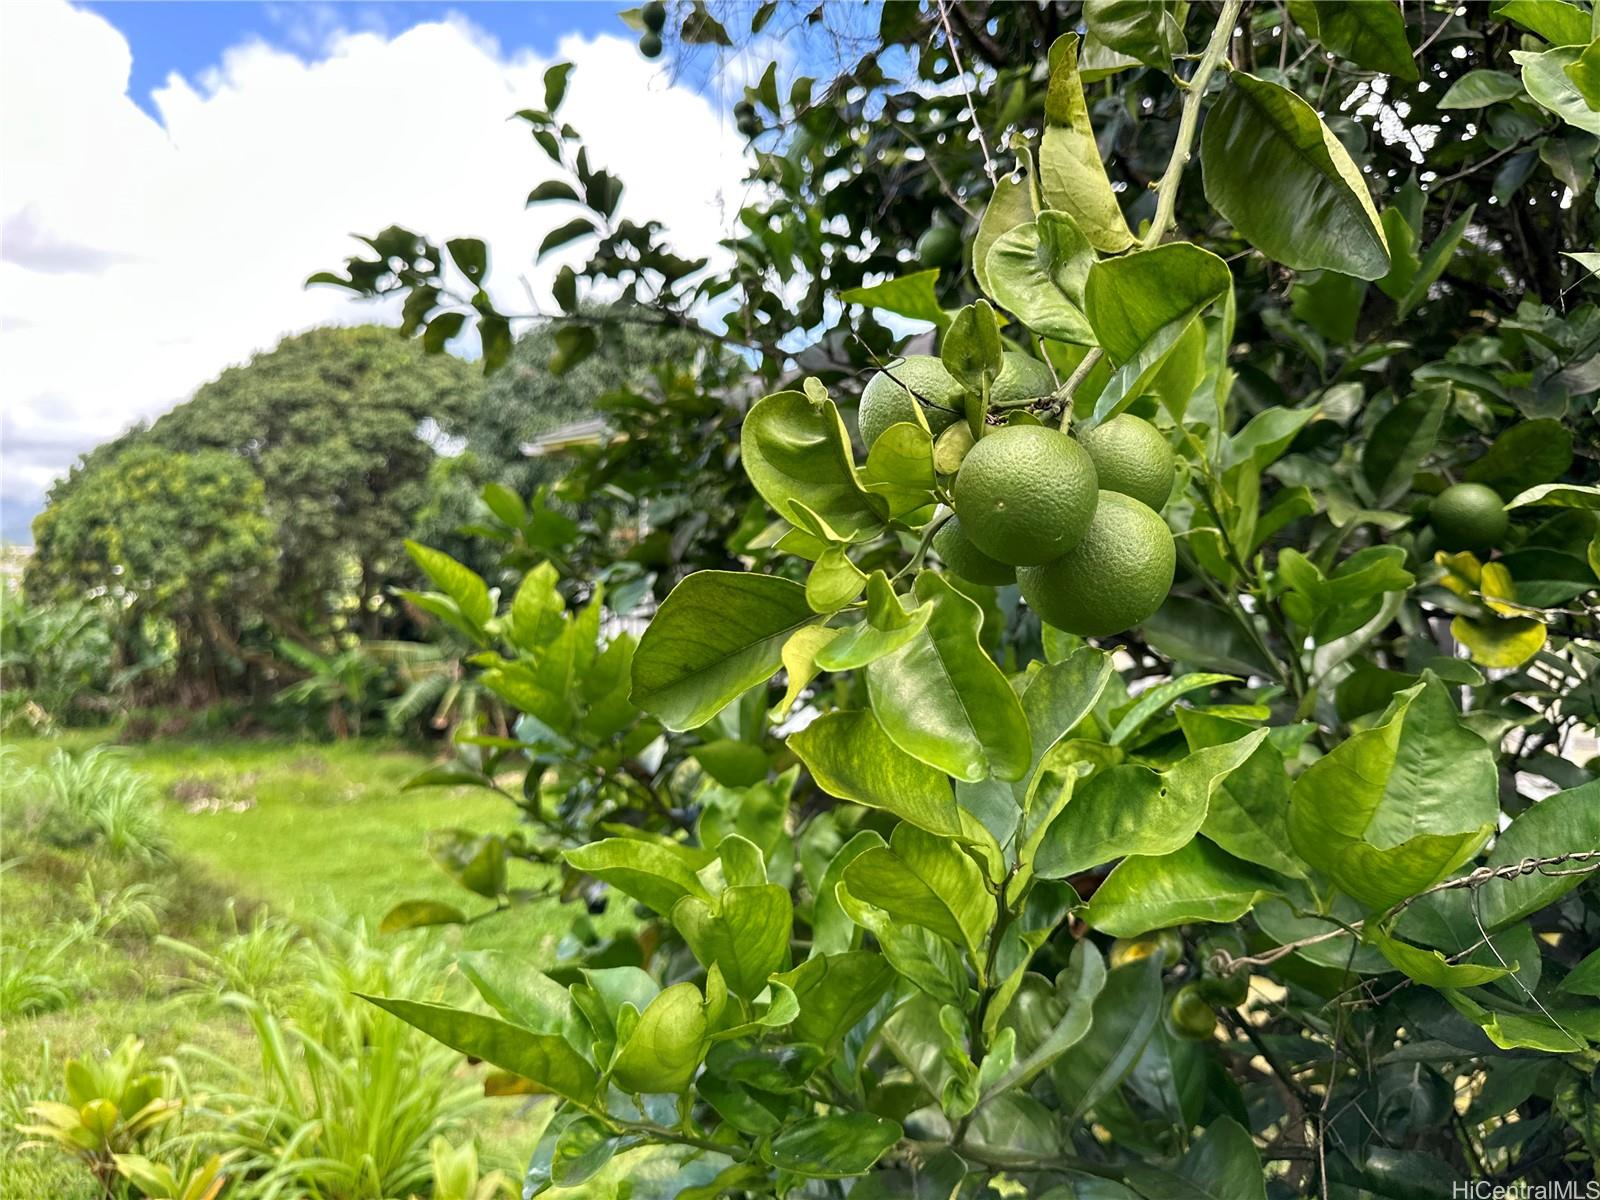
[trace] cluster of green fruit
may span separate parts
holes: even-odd
[[[1249,977],[1242,971],[1222,968],[1222,964],[1245,954],[1244,940],[1231,931],[1211,934],[1196,943],[1193,966],[1184,964],[1186,945],[1178,929],[1163,929],[1132,939],[1117,939],[1112,945],[1107,961],[1112,968],[1154,957],[1159,959],[1161,972],[1174,972],[1178,985],[1171,991],[1166,1016],[1169,1027],[1178,1036],[1194,1040],[1208,1040],[1215,1034],[1218,1008],[1234,1009],[1245,1003],[1249,994]]]
[[[661,54],[663,47],[661,32],[665,25],[667,14],[665,6],[660,0],[647,0],[638,13],[646,31],[640,37],[639,48],[642,55],[648,59],[655,59]]]
[[[1024,600],[1043,621],[1080,636],[1106,636],[1126,630],[1150,617],[1164,602],[1173,581],[1176,554],[1173,536],[1159,513],[1173,490],[1176,458],[1162,433],[1140,417],[1124,413],[1076,437],[1028,419],[991,429],[967,451],[953,480],[953,513],[936,532],[931,545],[949,571],[971,582],[990,585],[1017,584]],[[869,447],[891,424],[922,422],[937,437],[964,415],[964,391],[938,357],[912,356],[895,362],[868,383],[861,400],[858,422]],[[1054,380],[1047,366],[1021,353],[1005,352],[1000,373],[991,388],[991,405],[1016,408],[1053,392]]]

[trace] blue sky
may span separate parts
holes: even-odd
[[[459,14],[498,39],[507,50],[522,49],[552,55],[561,36],[572,34],[620,33],[626,29],[616,14],[625,6],[589,0],[541,0],[537,3],[415,1],[378,3],[321,3],[316,0],[278,0],[239,2],[151,0],[82,3],[78,6],[101,15],[127,38],[134,58],[128,94],[145,110],[157,116],[150,96],[174,72],[193,80],[221,62],[225,50],[256,38],[312,59],[324,51],[326,32],[336,24],[351,30],[368,30],[392,35],[420,24]]]

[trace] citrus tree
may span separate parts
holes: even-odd
[[[539,568],[504,602],[459,563],[420,553],[433,609],[478,640],[487,679],[531,719],[479,746],[532,763],[526,795],[578,765],[637,751],[661,805],[609,806],[558,855],[569,872],[629,897],[650,919],[645,933],[551,965],[497,952],[461,960],[494,1015],[398,996],[373,1001],[557,1104],[531,1156],[525,1191],[674,1196],[1412,1196],[1452,1184],[1589,1179],[1598,1142],[1600,785],[1585,732],[1596,724],[1599,311],[1594,304],[1595,17],[1560,0],[1486,7],[1225,3],[885,7],[879,49],[927,38],[924,81],[961,83],[900,96],[859,62],[818,102],[805,80],[781,103],[770,71],[740,111],[776,198],[748,215],[736,267],[704,278],[664,257],[654,227],[608,223],[617,199],[554,116],[566,74],[553,71],[545,111],[524,113],[552,158],[574,160],[601,244],[584,278],[627,282],[650,316],[672,324],[694,299],[740,290],[725,335],[763,351],[753,370],[779,382],[739,422],[739,462],[772,522],[736,544],[744,569],[690,573],[668,596],[635,646],[553,606],[553,568]],[[851,256],[839,240],[866,212],[836,194],[893,185],[866,177],[849,134],[948,110],[973,136],[919,139],[922,193],[947,197]],[[348,271],[356,291],[409,290],[418,329],[439,319],[441,253],[406,234],[417,256]],[[932,324],[930,354],[879,354],[866,308]],[[869,260],[879,263],[790,327],[820,331],[817,353],[785,354],[781,322]],[[682,44],[728,37],[699,3],[677,13]],[[584,319],[563,326],[568,359],[605,333]],[[463,881],[507,899],[503,870]],[[854,406],[855,354],[878,355]],[[936,227],[960,227],[961,271]]]

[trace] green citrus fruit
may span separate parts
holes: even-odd
[[[1184,943],[1180,934],[1173,928],[1146,934],[1134,939],[1117,939],[1113,942],[1108,958],[1109,965],[1113,968],[1156,955],[1160,955],[1163,967],[1171,967],[1183,959]]]
[[[1215,1032],[1216,1020],[1215,1012],[1194,984],[1186,984],[1173,995],[1169,1008],[1169,1015],[1172,1028],[1181,1036],[1194,1040],[1210,1039]]]
[[[1171,587],[1175,568],[1175,544],[1163,519],[1147,505],[1116,492],[1100,491],[1089,528],[1081,541],[1063,556],[1042,565],[1028,567],[1017,574],[1022,597],[1041,619],[1059,629],[1082,636],[1104,636],[1121,632],[1147,619],[1162,605]]]
[[[861,437],[869,448],[890,425],[905,422],[915,423],[919,400],[927,427],[936,435],[964,414],[964,391],[937,356],[914,355],[894,360],[868,382],[861,397],[858,414]]]
[[[1006,564],[1025,566],[1050,562],[1075,547],[1087,532],[1095,512],[1098,491],[1093,462],[1080,445],[1056,429],[1035,425],[1016,425],[1000,428],[982,439],[967,453],[954,482],[954,501],[966,535],[980,551]]]
[[[1006,351],[1002,353],[1002,368],[991,388],[991,402],[1000,403],[1041,398],[1049,395],[1055,390],[1055,379],[1048,366],[1039,360],[1018,352]]]
[[[962,239],[960,231],[948,222],[938,221],[931,225],[918,240],[916,247],[917,261],[924,267],[942,268],[954,265],[961,261],[962,249]]]
[[[932,547],[949,570],[956,575],[973,583],[997,586],[1016,582],[1016,568],[1000,562],[979,550],[961,529],[959,518],[951,517],[941,526],[932,539]]]
[[[640,12],[641,19],[647,30],[653,33],[659,33],[664,26],[667,15],[665,5],[659,0],[648,0],[642,6]]]
[[[1124,413],[1096,427],[1081,437],[1080,441],[1095,463],[1100,488],[1130,496],[1159,512],[1171,494],[1175,476],[1175,456],[1170,446],[1155,426],[1139,417]]]
[[[663,46],[661,37],[656,32],[646,32],[640,37],[639,46],[641,54],[648,59],[655,59],[661,54]]]
[[[1430,521],[1439,543],[1446,551],[1485,550],[1493,546],[1505,533],[1510,521],[1499,495],[1490,487],[1477,483],[1459,483],[1449,487],[1434,498],[1430,506]]]

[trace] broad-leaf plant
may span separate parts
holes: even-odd
[[[605,609],[603,588],[538,565],[504,598],[446,555],[412,549],[439,590],[412,598],[479,644],[485,683],[525,716],[509,738],[465,738],[483,784],[518,768],[532,831],[452,847],[463,883],[504,903],[507,853],[561,864],[569,888],[637,906],[647,931],[553,963],[502,950],[462,956],[485,1006],[467,1011],[399,995],[372,1001],[555,1101],[527,1167],[524,1195],[1221,1197],[1442,1195],[1454,1181],[1588,1180],[1600,1141],[1600,793],[1592,734],[1600,701],[1600,310],[1594,301],[1600,16],[1565,0],[1473,4],[1089,2],[1081,5],[886,4],[876,47],[825,89],[767,73],[744,100],[766,197],[745,209],[733,267],[712,273],[665,250],[662,229],[613,219],[621,191],[556,115],[567,74],[553,70],[545,110],[521,112],[544,151],[572,171],[529,198],[581,206],[546,244],[599,237],[594,259],[557,279],[559,307],[578,315],[577,285],[622,287],[635,318],[682,325],[692,305],[735,298],[717,341],[747,348],[758,387],[727,387],[741,469],[767,508],[720,548],[734,560],[683,577],[635,641]],[[1000,428],[1031,422],[1085,433],[1127,411],[1156,424],[1179,464],[1164,515],[1178,542],[1178,574],[1164,607],[1128,634],[1088,641],[1041,624],[1009,588],[974,586],[944,569],[932,547],[964,453]],[[363,294],[406,291],[408,324],[439,346],[476,316],[491,365],[510,333],[486,296],[451,308],[438,249],[392,230],[339,281]],[[899,363],[880,312],[923,323],[964,399],[936,437],[920,409],[863,448],[849,419],[863,374]],[[1508,519],[1491,546],[1443,545],[1429,513],[1434,496],[1464,481],[1492,488]],[[1040,395],[993,401],[1004,351],[1035,357],[1055,382]],[[712,9],[673,6],[678,51],[731,40]],[[912,263],[909,244],[940,221],[959,228],[962,262]],[[581,314],[563,328],[569,358],[604,336],[604,320]],[[447,249],[475,286],[487,267],[481,242]],[[910,46],[920,79],[891,84],[887,64]],[[394,927],[460,919],[436,911],[394,915]],[[858,239],[875,199],[884,236]],[[769,3],[753,26],[796,15]]]

